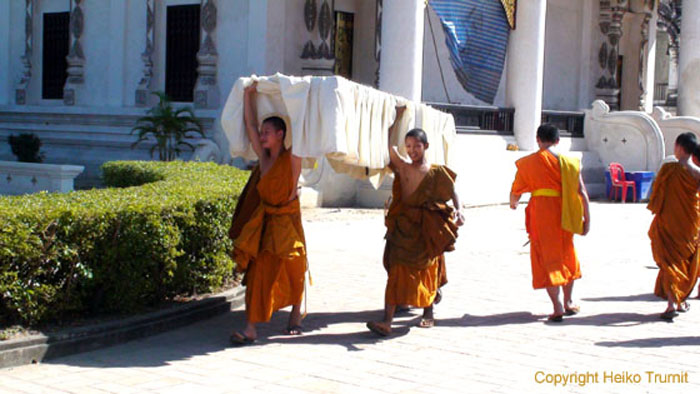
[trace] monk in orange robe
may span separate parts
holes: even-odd
[[[697,147],[697,137],[692,133],[682,133],[676,140],[674,152],[678,162],[664,164],[655,178],[648,208],[655,215],[648,233],[651,240],[652,254],[660,270],[657,277],[654,294],[667,300],[667,308],[659,317],[664,320],[671,321],[681,312],[687,311],[688,307],[686,300],[696,283],[700,269],[700,253],[698,249],[698,232],[700,228],[700,216],[698,212],[698,191],[697,168],[690,161],[691,154]]]
[[[257,338],[256,323],[269,321],[274,311],[291,305],[292,309],[286,333],[290,335],[302,334],[300,308],[304,290],[305,273],[307,268],[305,240],[301,219],[300,204],[297,195],[297,184],[301,169],[301,160],[284,147],[286,128],[284,121],[278,117],[266,118],[258,132],[255,103],[256,83],[245,89],[244,112],[247,133],[253,148],[259,158],[259,164],[254,170],[239,199],[229,234],[234,242],[233,257],[238,270],[244,272],[245,296],[247,324],[243,332],[234,332],[230,338],[233,345],[251,344]]]
[[[462,225],[464,220],[454,185],[456,174],[445,166],[430,165],[425,158],[425,151],[429,146],[425,131],[413,128],[405,137],[406,149],[411,161],[402,158],[395,147],[389,141],[390,167],[395,174],[392,199],[385,221],[387,228],[384,256],[384,266],[388,273],[388,278],[385,293],[385,303],[384,320],[367,322],[368,329],[381,336],[388,336],[391,332],[391,326],[397,305],[409,305],[425,309],[419,327],[428,328],[434,325],[433,306],[439,287],[446,282],[444,252],[453,250],[457,235],[457,227]],[[398,107],[396,120],[389,130],[390,141],[405,107]],[[450,199],[454,203],[454,209],[446,204]]]
[[[581,278],[580,267],[573,244],[573,233],[586,235],[590,227],[589,198],[580,173],[580,164],[578,160],[559,155],[549,150],[559,142],[559,131],[554,125],[544,124],[537,129],[537,140],[539,151],[516,161],[517,171],[510,195],[510,207],[515,210],[523,193],[532,193],[526,211],[526,228],[529,235],[533,289],[546,288],[555,312],[547,318],[551,322],[561,322],[564,315],[574,315],[581,309],[573,303],[572,296],[574,280]],[[560,300],[560,287],[564,290],[564,304]]]

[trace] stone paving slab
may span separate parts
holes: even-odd
[[[244,315],[242,309],[159,335],[84,354],[57,359],[47,363],[0,370],[0,392],[150,392],[258,392],[267,393],[325,392],[430,393],[461,392],[555,392],[597,393],[604,392],[695,392],[700,390],[700,302],[690,301],[694,308],[671,325],[657,319],[665,304],[651,294],[657,272],[646,233],[652,217],[642,204],[595,204],[593,208],[592,233],[575,239],[584,277],[575,284],[575,295],[582,307],[582,313],[556,326],[543,322],[551,309],[545,291],[532,291],[528,249],[522,208],[515,212],[501,206],[467,210],[467,224],[462,228],[456,251],[447,255],[449,283],[444,289],[444,300],[436,309],[438,324],[434,329],[417,329],[418,312],[397,318],[395,336],[379,339],[366,330],[364,322],[380,318],[386,275],[381,264],[384,231],[381,211],[322,210],[304,211],[313,284],[308,290],[308,315],[304,323],[306,334],[300,337],[282,336],[289,311],[277,312],[270,324],[260,326],[261,339],[253,347],[228,348],[227,337],[232,327],[241,327]],[[598,375],[598,383],[588,381],[586,385],[538,383],[537,379],[576,373]],[[649,383],[646,371],[662,374],[687,372],[688,383]],[[638,374],[641,383],[605,383],[607,373],[635,379]]]

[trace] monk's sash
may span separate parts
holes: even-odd
[[[561,224],[563,229],[572,233],[579,234],[583,234],[583,204],[579,192],[579,183],[580,161],[577,159],[559,155],[559,159],[561,170],[562,190],[561,194],[562,198],[562,220]]]
[[[535,190],[531,193],[532,197],[561,197],[561,193],[558,191],[553,189],[549,189],[543,188],[544,189],[539,189]]]

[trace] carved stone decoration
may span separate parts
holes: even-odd
[[[22,67],[22,72],[20,80],[15,91],[15,101],[17,105],[26,105],[27,92],[28,86],[31,80],[32,73],[31,72],[32,64],[31,60],[33,51],[33,16],[34,0],[25,0],[25,49],[24,53],[21,57]]]
[[[628,5],[626,0],[600,0],[600,7],[599,24],[600,30],[606,41],[603,42],[599,51],[599,65],[601,69],[601,75],[596,86],[597,90],[596,95],[598,98],[603,100],[613,109],[619,109],[620,81],[617,80],[618,76],[618,63],[619,43],[622,32],[622,19],[626,11]]]
[[[301,55],[301,59],[313,59],[317,58],[317,54],[316,49],[312,41],[308,40],[305,44]]]
[[[324,0],[323,4],[322,4],[319,16],[319,33],[321,40],[325,41],[329,38],[329,34],[331,29],[332,21],[332,17],[330,9],[327,0]]]
[[[83,0],[73,0],[69,27],[71,44],[68,55],[66,58],[68,66],[67,71],[68,76],[64,88],[64,104],[70,106],[75,105],[75,98],[76,94],[75,89],[84,82],[84,72],[85,58],[81,43],[81,38],[84,26],[84,15],[81,7]]]
[[[215,43],[215,35],[217,23],[217,10],[215,0],[202,0],[201,11],[201,35],[202,39],[197,57],[199,65],[197,69],[198,77],[195,85],[194,96],[194,104],[196,108],[214,108],[218,107],[219,101],[219,93],[217,85],[217,68],[218,54]]]
[[[314,28],[316,23],[317,9],[317,0],[306,0],[304,10],[304,19],[306,27],[308,32],[312,32]]]
[[[375,60],[377,63],[377,67],[375,71],[375,76],[374,87],[377,88],[379,87],[379,73],[380,69],[381,47],[381,36],[382,22],[383,4],[383,0],[376,0],[375,19],[375,48],[374,52]]]
[[[600,49],[598,56],[598,58],[599,64],[602,69],[605,69],[607,64],[608,54],[608,47],[606,42],[603,42]]]
[[[334,59],[334,55],[333,44],[328,45],[327,40],[329,40],[333,25],[333,18],[331,10],[327,0],[324,0],[319,15],[319,34],[322,41],[319,48],[318,54],[320,58],[331,60]]]
[[[151,93],[151,82],[153,75],[154,62],[152,57],[154,52],[155,32],[155,7],[154,0],[146,0],[146,42],[144,52],[140,55],[143,63],[143,73],[135,93],[135,106],[142,107],[149,105],[149,97]]]

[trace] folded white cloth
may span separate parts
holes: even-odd
[[[388,129],[394,121],[396,105],[406,105],[407,109],[400,123],[394,144],[405,154],[404,136],[411,128],[419,127],[426,131],[430,145],[426,153],[430,162],[436,164],[447,164],[449,148],[456,134],[453,117],[423,104],[417,103],[338,77],[302,77],[286,76],[279,73],[273,76],[239,78],[228,97],[221,116],[222,127],[230,144],[231,155],[251,160],[257,159],[246,134],[243,113],[243,89],[257,80],[257,103],[258,123],[271,116],[276,115],[284,118],[288,129],[285,144],[297,156],[311,160],[326,156],[335,171],[359,178],[369,178],[375,188],[379,186],[384,176],[389,173]]]

